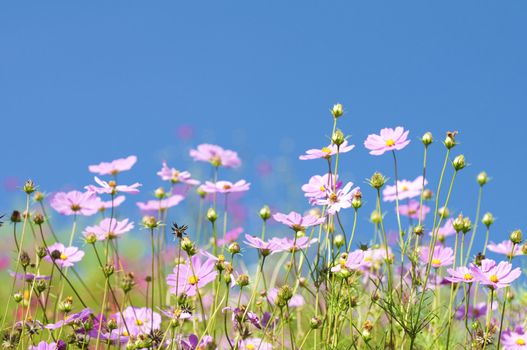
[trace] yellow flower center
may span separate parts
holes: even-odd
[[[387,147],[391,147],[395,145],[395,141],[393,139],[389,139],[385,141],[385,143]]]
[[[256,349],[255,345],[254,345],[251,343],[250,343],[246,345],[246,349],[251,350],[252,350]]]
[[[194,285],[198,283],[199,279],[196,275],[193,275],[188,278],[188,282],[192,285]]]
[[[137,318],[135,322],[137,326],[142,326],[144,323],[142,320],[138,319]]]
[[[63,253],[61,253],[60,258],[60,259],[64,261],[67,260],[68,257]]]
[[[322,192],[325,192],[326,189],[325,186],[320,186],[319,190]]]
[[[329,154],[331,153],[331,150],[327,147],[324,147],[320,150],[324,153]]]
[[[80,205],[76,204],[72,204],[70,207],[72,211],[79,211],[81,209]]]
[[[519,345],[526,345],[526,343],[524,339],[523,338],[519,338],[516,340],[516,344]]]
[[[221,158],[218,156],[215,156],[211,157],[210,161],[213,166],[219,167],[222,163]]]
[[[439,265],[441,264],[441,260],[437,258],[433,258],[435,259],[432,259],[432,265]]]
[[[335,193],[331,193],[331,195],[329,197],[330,201],[333,202],[337,202],[338,198],[338,197]]]
[[[125,336],[129,336],[129,334],[126,330],[122,332],[122,335]]]
[[[402,192],[407,191],[408,191],[408,187],[404,185],[403,185],[401,189],[401,191],[404,191]]]
[[[473,275],[472,275],[469,273],[465,273],[463,277],[465,279],[463,280],[470,281],[474,278]]]
[[[108,184],[110,187],[115,188],[117,185],[118,184],[114,181],[112,180],[108,182]]]
[[[231,189],[231,186],[227,184],[224,184],[223,187],[224,191],[225,190]]]
[[[496,283],[500,280],[499,279],[497,275],[494,274],[490,276],[489,279],[491,282]]]

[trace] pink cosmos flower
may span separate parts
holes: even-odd
[[[401,150],[409,144],[411,140],[407,140],[408,135],[409,131],[405,131],[403,127],[396,127],[395,130],[391,128],[385,128],[380,130],[380,135],[370,134],[364,142],[364,146],[370,151],[369,153],[373,155],[381,155],[388,151],[397,150]]]
[[[58,343],[53,342],[48,344],[45,340],[40,342],[35,346],[29,346],[28,350],[65,350],[66,348],[66,344],[61,340],[59,340]]]
[[[173,184],[182,183],[193,186],[199,185],[199,181],[191,178],[191,173],[187,171],[183,171],[181,172],[173,168],[169,168],[164,160],[161,170],[157,172],[157,175],[161,177],[161,179],[165,181],[169,181]]]
[[[270,240],[268,243],[259,238],[246,234],[244,243],[249,246],[258,249],[263,256],[265,256],[279,252],[284,251],[284,250],[276,241]]]
[[[503,332],[501,337],[503,348],[505,350],[527,350],[527,335],[522,327],[518,326],[513,330],[507,330]]]
[[[107,182],[102,180],[95,176],[94,180],[100,187],[92,185],[85,186],[85,189],[94,193],[103,194],[110,194],[114,195],[117,193],[126,193],[135,194],[139,193],[139,187],[142,186],[140,183],[135,183],[131,185],[118,185],[115,181],[111,181]]]
[[[345,268],[345,269],[350,270],[357,270],[365,265],[364,259],[365,255],[364,251],[359,249],[349,253],[347,259],[342,261],[331,269],[332,272],[338,272]]]
[[[181,195],[175,194],[171,196],[163,199],[150,200],[146,202],[138,202],[136,203],[140,210],[146,212],[164,211],[169,208],[173,207],[179,204],[185,197]]]
[[[455,269],[448,268],[447,271],[450,275],[450,276],[444,278],[447,280],[454,283],[471,283],[476,281],[475,277],[470,269],[464,266],[462,266]]]
[[[217,240],[217,245],[220,246],[226,245],[236,241],[243,231],[243,227],[236,227],[226,232],[224,237]]]
[[[423,204],[422,209],[421,211],[420,206],[420,202],[415,200],[409,200],[411,201],[407,204],[400,204],[399,207],[399,214],[405,216],[406,216],[412,219],[419,219],[420,214],[421,216],[421,220],[424,221],[426,214],[430,212],[430,207],[427,206]]]
[[[98,241],[116,238],[128,232],[134,228],[134,224],[127,219],[120,221],[114,218],[104,218],[98,225],[90,226],[86,227],[83,232],[83,236],[87,238],[91,235],[95,235]]]
[[[48,255],[46,255],[44,259],[50,262],[54,262],[51,257],[54,251],[58,251],[60,253],[60,257],[54,260],[57,265],[61,267],[70,267],[74,265],[74,263],[81,261],[85,253],[78,248],[73,246],[69,247],[66,247],[61,243],[58,242],[48,246]]]
[[[162,321],[160,314],[156,312],[152,312],[152,309],[144,307],[141,308],[129,306],[126,309],[122,310],[122,318],[120,311],[112,316],[116,320],[120,334],[126,336],[137,336],[141,334],[149,334],[152,329],[159,329]],[[129,334],[127,334],[127,330],[125,326],[125,321],[128,328]]]
[[[265,350],[272,350],[272,344],[269,343],[259,338],[247,338],[239,341],[237,349],[244,350],[252,350],[256,349]]]
[[[479,303],[478,303],[474,306],[469,306],[468,311],[467,317],[474,320],[485,316],[487,312],[487,303],[485,302],[481,302]],[[456,319],[461,320],[463,320],[465,317],[466,310],[464,305],[460,305],[455,314]],[[493,305],[493,310],[496,310],[498,306],[496,302],[494,302]]]
[[[348,145],[348,141],[346,139],[339,147],[332,143],[326,147],[319,149],[311,149],[307,150],[305,155],[298,156],[300,160],[305,160],[318,159],[323,158],[328,159],[332,156],[338,153],[343,154],[341,153],[346,153],[352,150],[356,145]]]
[[[472,264],[471,269],[472,273],[480,283],[487,286],[492,289],[500,289],[508,286],[521,275],[521,269],[519,268],[512,269],[512,264],[503,260],[496,265],[496,261],[489,259],[484,259],[481,264],[481,268]]]
[[[510,240],[506,240],[502,242],[497,244],[496,244],[492,242],[487,245],[487,249],[492,252],[506,255],[507,257],[523,255],[523,254],[521,250],[521,246],[517,245],[514,245]]]
[[[292,252],[309,248],[310,246],[319,240],[315,238],[309,240],[309,237],[304,236],[302,237],[298,237],[295,239],[283,238],[279,238],[275,237],[270,240],[271,242],[275,243],[277,248],[286,251]]]
[[[296,212],[292,211],[288,214],[276,213],[272,216],[274,220],[283,224],[291,228],[296,231],[304,231],[308,227],[319,225],[325,222],[325,217],[320,218],[310,215],[303,216]]]
[[[341,186],[341,182],[338,181],[338,177],[329,173],[322,176],[318,175],[312,176],[307,184],[302,185],[302,190],[305,196],[312,199],[325,198],[329,190],[333,188],[335,184],[334,181],[337,181],[336,185],[337,190]]]
[[[69,192],[57,192],[51,197],[50,204],[52,208],[61,214],[66,215],[77,215],[90,216],[98,212],[100,200],[91,192],[87,192],[71,191]]]
[[[241,166],[241,161],[239,158],[237,153],[231,150],[226,150],[221,147],[217,145],[207,144],[200,144],[196,149],[192,149],[189,154],[195,161],[199,161],[208,162],[217,167],[222,166],[230,168],[235,168]]]
[[[305,300],[302,295],[298,294],[294,294],[292,298],[289,300],[288,305],[291,308],[300,307],[304,305],[305,305]],[[267,293],[267,297],[270,302],[274,305],[275,305],[278,298],[278,289],[276,288],[271,288]]]
[[[89,172],[96,173],[100,175],[115,175],[123,171],[130,170],[137,161],[137,157],[133,155],[126,158],[117,159],[110,162],[102,162],[97,165],[89,165]]]
[[[167,275],[167,283],[170,287],[170,292],[175,294],[176,293],[180,294],[184,293],[189,296],[193,296],[196,294],[197,288],[201,288],[214,281],[217,274],[215,266],[215,261],[212,259],[208,259],[202,263],[199,255],[194,255],[191,259],[192,267],[188,261],[185,263],[176,265],[172,274]]]
[[[382,246],[376,248],[370,248],[365,251],[364,252],[363,267],[367,270],[374,266],[381,264],[389,258],[392,259],[393,255],[392,251],[390,247],[388,247],[388,257],[386,251],[386,247]]]
[[[443,226],[439,227],[437,230],[438,240],[443,242],[445,238],[456,234],[456,232],[453,226],[453,223],[454,219],[452,218],[448,218],[450,219],[447,219]],[[430,232],[429,235],[432,236],[434,232]]]
[[[397,190],[395,185],[390,186],[386,186],[383,191],[383,200],[386,201],[391,202],[396,200],[396,192],[398,192],[398,197],[399,201],[406,199],[410,199],[421,195],[422,190],[423,186],[423,177],[419,175],[414,181],[403,180],[397,181]],[[426,179],[424,183],[425,185],[429,182]]]
[[[107,209],[111,209],[113,205],[114,209],[115,208],[121,205],[126,199],[127,198],[123,195],[115,196],[112,203],[112,200],[107,201],[103,201],[99,198],[100,201],[99,206],[99,211],[103,211]]]
[[[241,192],[248,191],[250,187],[250,183],[248,183],[244,180],[240,180],[234,183],[227,181],[218,181],[215,183],[208,181],[201,187],[205,192],[210,193],[224,193]]]
[[[444,266],[448,266],[452,264],[454,260],[453,250],[449,247],[444,247],[437,245],[434,249],[432,254],[431,265],[432,267],[437,268]],[[430,259],[430,252],[428,246],[422,247],[419,255],[420,259],[423,263],[427,263]]]
[[[343,209],[351,207],[351,203],[354,196],[360,189],[358,186],[352,189],[353,183],[349,181],[342,189],[338,189],[335,193],[333,190],[327,191],[326,198],[317,200],[315,204],[322,205],[326,205],[328,214],[333,215]]]

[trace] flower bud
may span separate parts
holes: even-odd
[[[184,237],[181,241],[181,248],[190,256],[192,256],[196,254],[197,253],[197,249],[194,244],[188,237]]]
[[[288,285],[284,285],[278,290],[277,295],[277,304],[280,308],[286,305],[292,297],[293,296],[293,292],[290,286]]]
[[[73,301],[71,297],[67,297],[65,300],[59,303],[58,308],[61,312],[68,313],[72,310],[72,307]]]
[[[464,224],[463,223],[463,216],[460,214],[457,218],[453,220],[452,225],[454,229],[457,233],[461,232],[463,229]]]
[[[149,229],[154,229],[158,227],[159,225],[159,223],[154,216],[144,216],[142,220],[142,222],[143,226]]]
[[[41,246],[39,246],[36,251],[36,253],[39,259],[43,259],[47,254],[47,249],[45,247]]]
[[[466,217],[463,220],[463,224],[462,231],[464,234],[468,233],[472,228],[472,224],[470,218]]]
[[[300,231],[296,231],[295,234],[297,239],[298,238],[305,237],[306,235],[305,231],[301,230]]]
[[[338,146],[342,145],[346,140],[346,138],[342,131],[339,129],[337,129],[333,134],[331,139],[332,143]]]
[[[262,220],[267,221],[271,216],[271,211],[269,207],[269,206],[266,205],[262,207],[259,212],[259,215]]]
[[[246,274],[240,274],[237,279],[236,282],[240,287],[244,287],[248,285],[249,285],[249,276]]]
[[[20,303],[23,299],[23,294],[19,292],[18,292],[14,294],[13,297],[16,303]]]
[[[337,248],[341,248],[345,243],[345,239],[343,235],[340,234],[335,236],[333,242],[334,244]]]
[[[23,268],[25,268],[30,265],[31,262],[30,257],[28,253],[24,251],[22,251],[20,255],[20,263]]]
[[[371,186],[376,189],[379,189],[383,187],[386,181],[386,179],[381,173],[377,172],[376,171],[368,181]]]
[[[85,240],[87,244],[95,244],[97,241],[97,236],[93,233],[90,232],[85,235]]]
[[[110,277],[114,272],[115,269],[113,265],[111,264],[106,264],[103,268],[103,273],[106,277]]]
[[[378,210],[375,210],[371,213],[370,218],[370,222],[377,224],[381,223],[382,219],[382,215]]]
[[[426,132],[422,137],[422,142],[425,146],[426,147],[432,143],[433,141],[433,137],[431,132]]]
[[[162,199],[166,197],[166,195],[165,190],[161,187],[160,187],[155,190],[154,195],[157,199]]]
[[[202,187],[203,186],[198,186],[196,190],[196,193],[201,197],[199,198],[204,198],[206,196],[207,192],[204,191]]]
[[[523,255],[527,255],[527,243],[522,245],[521,250],[523,254]]]
[[[36,188],[32,180],[27,180],[24,185],[23,187],[23,191],[27,194],[29,195],[35,191],[36,189]]]
[[[495,219],[492,214],[493,213],[488,212],[484,214],[482,219],[482,223],[487,226],[488,229],[493,223]]]
[[[418,236],[421,236],[424,232],[424,227],[422,225],[418,225],[414,227],[414,234]]]
[[[438,209],[438,213],[441,217],[446,218],[448,218],[450,216],[450,212],[448,208],[446,207],[442,207]]]
[[[108,328],[110,331],[118,328],[118,326],[115,318],[110,318],[107,323]]]
[[[480,172],[477,177],[477,182],[478,182],[480,186],[484,186],[489,180],[487,173],[483,171],[484,172]]]
[[[21,222],[21,214],[18,210],[14,210],[12,213],[11,217],[10,219],[12,223],[16,223]]]
[[[362,193],[359,191],[357,191],[354,195],[351,203],[353,208],[357,210],[358,209],[362,206]]]
[[[212,223],[213,223],[217,220],[218,216],[214,208],[209,208],[206,215],[207,219],[208,220]]]
[[[44,216],[40,213],[36,213],[33,217],[33,221],[35,224],[40,226],[41,225],[44,223]]]
[[[45,197],[44,193],[40,192],[41,191],[36,191],[34,194],[33,198],[35,202],[41,202],[43,201]]]
[[[464,155],[458,155],[453,161],[453,165],[455,170],[458,171],[462,169],[466,166],[465,162],[465,158]]]
[[[335,119],[338,118],[344,114],[343,104],[337,103],[332,107],[331,112],[332,115]]]
[[[322,320],[318,317],[315,316],[310,319],[310,323],[309,324],[311,329],[318,329],[322,324]]]
[[[458,132],[447,132],[447,135],[444,142],[446,148],[450,150],[451,149],[456,145],[455,137],[457,133]]]
[[[522,241],[522,231],[518,229],[518,230],[513,231],[510,235],[510,241],[515,244],[520,244]]]
[[[425,200],[429,200],[433,198],[433,192],[429,189],[425,189],[423,192],[423,199]]]
[[[121,288],[125,294],[126,294],[132,290],[135,285],[135,275],[132,273],[127,273],[122,277],[121,284]]]
[[[476,255],[476,256],[474,260],[474,264],[477,266],[481,266],[481,262],[485,259],[485,255],[480,252]]]
[[[35,284],[34,288],[37,293],[38,295],[47,289],[47,284],[46,282],[42,280],[39,280],[35,282]]]
[[[228,250],[231,255],[234,255],[240,253],[241,249],[240,245],[236,242],[234,242],[229,245]]]

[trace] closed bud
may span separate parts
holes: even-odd
[[[494,218],[492,214],[493,213],[488,212],[486,213],[485,213],[482,219],[482,223],[487,226],[488,229],[493,223],[495,219]]]
[[[165,190],[161,187],[160,187],[155,190],[154,195],[157,199],[162,199],[166,197],[166,195]]]
[[[425,189],[423,192],[423,199],[425,200],[429,200],[433,198],[433,192],[429,189]]]
[[[269,207],[269,206],[266,205],[262,207],[259,212],[259,215],[262,220],[267,221],[271,216],[271,211]]]
[[[474,264],[477,266],[481,266],[481,262],[485,259],[485,255],[480,252],[476,255],[476,256],[474,260]]]
[[[72,306],[73,302],[72,298],[67,297],[64,301],[63,301],[59,303],[58,308],[61,312],[68,313],[72,310]]]
[[[32,180],[27,180],[24,185],[23,187],[23,191],[27,194],[29,195],[34,192],[35,192],[36,188]]]
[[[203,186],[198,186],[196,190],[197,194],[201,197],[199,198],[204,198],[206,196],[207,192],[204,191],[202,187]]]
[[[523,255],[527,255],[527,243],[523,245],[522,244],[521,250],[523,254]]]
[[[450,212],[448,208],[446,207],[442,207],[438,209],[438,213],[441,217],[446,218],[448,218],[450,216]]]
[[[421,141],[425,146],[426,147],[432,143],[433,141],[433,137],[431,132],[426,132],[422,137]]]
[[[487,173],[483,171],[484,172],[480,172],[477,177],[477,181],[480,186],[484,186],[489,180]]]
[[[305,277],[301,277],[297,280],[299,281],[299,285],[302,287],[304,287],[308,286],[308,281]]]
[[[305,237],[306,235],[305,231],[301,230],[300,231],[296,231],[295,234],[297,239],[298,238]]]
[[[20,263],[23,268],[25,268],[30,265],[31,262],[30,257],[28,253],[24,251],[22,251],[20,255]]]
[[[421,236],[424,232],[424,227],[422,225],[418,225],[414,227],[414,234],[418,236]]]
[[[335,119],[341,117],[344,113],[344,109],[342,104],[338,103],[332,106],[331,113],[332,115]]]
[[[510,241],[515,244],[520,244],[522,241],[522,231],[518,229],[518,230],[513,231],[510,235]]]
[[[121,280],[121,288],[125,294],[131,291],[135,285],[135,275],[132,273],[128,273],[124,275]]]
[[[341,145],[345,142],[346,138],[342,131],[339,129],[337,129],[333,134],[331,140],[334,145],[339,146]]]
[[[249,276],[246,274],[240,274],[237,279],[236,282],[240,287],[244,287],[248,285],[249,285]]]
[[[452,149],[456,144],[455,135],[456,137],[457,132],[447,132],[447,134],[444,143],[446,148],[448,149]]]
[[[97,240],[97,235],[96,237],[95,233],[87,233],[85,236],[85,240],[87,244],[95,244]]]
[[[19,292],[18,292],[13,295],[13,299],[14,299],[16,303],[20,303],[23,299],[23,294]]]
[[[44,216],[40,213],[35,213],[33,217],[33,221],[35,224],[40,226],[41,225],[44,223]]]
[[[117,322],[115,318],[110,318],[107,323],[107,325],[110,331],[118,328]]]
[[[213,223],[217,220],[218,216],[214,208],[209,208],[206,215],[207,219],[208,220],[212,223]]]
[[[370,222],[377,224],[381,223],[382,219],[382,215],[378,210],[375,210],[371,213],[370,218]]]
[[[468,233],[472,228],[472,224],[470,218],[466,217],[463,220],[463,224],[462,231],[464,234]]]
[[[47,249],[45,247],[41,246],[39,246],[36,251],[36,253],[39,259],[43,259],[47,254]]]
[[[234,242],[229,245],[228,250],[231,255],[234,255],[240,253],[241,249],[239,244],[236,242]]]
[[[315,316],[310,319],[310,328],[313,329],[318,329],[322,324],[322,320],[318,317]]]
[[[383,187],[386,182],[386,178],[380,173],[376,171],[368,181],[371,186],[376,189],[379,189]]]
[[[345,243],[345,239],[343,235],[340,234],[335,236],[333,242],[334,244],[337,248],[341,248]]]
[[[184,237],[181,241],[181,248],[190,256],[192,256],[196,254],[197,253],[197,249],[194,244],[188,237]]]
[[[227,273],[223,274],[223,279],[226,285],[230,285],[232,281],[232,275],[230,273]]]
[[[465,159],[464,155],[458,155],[458,156],[454,158],[453,163],[454,168],[457,172],[458,171],[462,169],[466,166]]]
[[[40,192],[41,191],[36,191],[34,194],[33,198],[35,202],[41,202],[43,201],[45,197],[44,193]]]
[[[154,216],[144,216],[142,220],[142,222],[143,226],[149,229],[154,229],[158,227],[159,225],[159,223]]]
[[[359,209],[362,205],[362,194],[360,191],[356,191],[356,192],[354,195],[351,203],[353,208],[355,209]]]
[[[47,284],[46,282],[42,280],[39,280],[35,282],[34,290],[35,289],[37,293],[38,295],[47,289]]]
[[[21,214],[18,210],[14,210],[12,213],[11,217],[11,221],[12,223],[16,223],[21,222]]]
[[[290,286],[288,285],[284,285],[278,290],[277,297],[277,304],[280,308],[286,305],[292,297],[293,296],[293,292]]]
[[[113,265],[111,264],[106,264],[103,268],[103,272],[106,277],[110,277],[114,272],[115,269]]]
[[[463,216],[460,214],[457,218],[453,220],[452,224],[455,231],[459,233],[460,232],[463,230]]]

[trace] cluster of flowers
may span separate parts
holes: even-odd
[[[393,154],[395,172],[393,185],[378,171],[367,180],[376,206],[369,218],[374,232],[369,243],[358,245],[355,238],[364,193],[351,182],[341,181],[342,156],[355,148],[336,124],[345,111],[339,103],[331,109],[333,124],[331,143],[325,147],[307,150],[299,160],[324,160],[329,171],[312,177],[301,188],[311,207],[304,213],[275,211],[264,205],[258,213],[263,227],[258,235],[243,234],[244,249],[238,242],[244,231],[239,227],[229,228],[229,196],[249,191],[251,184],[244,180],[233,182],[218,179],[219,168],[238,168],[242,163],[237,153],[216,145],[202,144],[188,154],[196,161],[209,163],[213,170],[212,179],[202,182],[192,177],[191,173],[170,168],[165,161],[157,174],[169,186],[157,188],[152,199],[136,205],[144,215],[140,224],[150,240],[147,260],[128,256],[120,243],[138,227],[131,219],[118,217],[116,209],[131,195],[140,193],[141,183],[121,184],[116,175],[131,170],[138,159],[134,156],[89,166],[95,182],[80,191],[58,192],[46,197],[31,180],[25,183],[26,209],[11,215],[16,255],[12,285],[2,318],[3,348],[53,349],[113,347],[131,349],[263,349],[428,348],[527,349],[522,300],[515,299],[511,284],[523,274],[519,267],[513,267],[513,258],[527,254],[520,229],[512,232],[509,239],[497,244],[488,241],[494,216],[480,213],[482,192],[489,179],[484,172],[477,177],[480,188],[474,225],[466,215],[451,216],[448,207],[457,174],[467,166],[463,155],[450,159],[458,135],[449,132],[444,141],[446,155],[435,193],[428,186],[426,154],[434,139],[429,131],[421,137],[424,153],[423,174],[412,180],[398,179],[397,154],[410,144],[409,132],[402,127],[386,128],[365,138],[364,145],[371,155]],[[195,229],[189,229],[190,222],[169,224],[169,210],[195,194],[200,202]],[[46,212],[47,205],[60,214],[74,217],[70,236],[61,240]],[[102,217],[81,231],[86,252],[76,245],[78,217],[98,214]],[[398,224],[393,238],[385,228],[385,203],[393,203]],[[472,250],[480,220],[486,228],[484,248],[475,255]],[[77,271],[89,254],[97,267],[90,279]],[[285,237],[269,236],[268,221],[280,224],[290,231]],[[241,259],[243,251],[254,249],[259,258],[253,268]],[[443,203],[441,193],[449,162],[454,171]],[[353,222],[351,230],[342,224],[349,208]],[[501,262],[485,257],[487,251],[506,256]],[[138,271],[131,270],[135,259]],[[136,274],[145,275],[138,281]],[[34,262],[28,251],[34,252]]]

